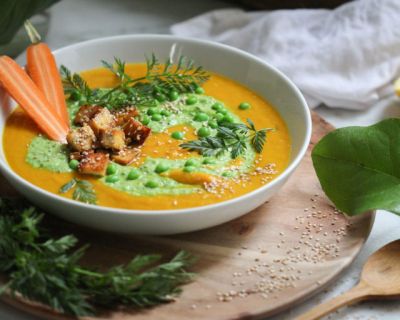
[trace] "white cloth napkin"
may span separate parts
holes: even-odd
[[[357,0],[332,10],[319,9],[315,10],[288,10],[253,12],[248,12],[238,9],[225,9],[213,11],[172,26],[170,31],[174,34],[217,41],[237,47],[256,55],[275,66],[289,76],[304,93],[311,108],[323,103],[329,106],[353,109],[364,109],[376,103],[379,98],[393,91],[392,83],[400,71],[400,0]]]

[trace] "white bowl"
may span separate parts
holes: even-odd
[[[58,64],[64,64],[74,71],[80,71],[100,66],[100,60],[112,60],[114,56],[129,62],[143,62],[145,54],[154,52],[159,58],[176,57],[182,54],[192,58],[206,69],[229,77],[252,89],[268,101],[276,108],[287,124],[292,140],[292,149],[290,163],[284,171],[270,183],[242,196],[216,204],[186,209],[172,210],[128,210],[90,205],[71,200],[46,191],[25,180],[12,171],[5,158],[3,149],[0,153],[0,171],[15,188],[34,203],[51,213],[76,223],[103,230],[121,233],[140,234],[172,234],[192,231],[210,227],[226,222],[249,212],[262,204],[281,188],[298,165],[307,150],[311,134],[311,116],[305,100],[296,86],[282,73],[267,63],[243,51],[224,45],[206,41],[162,35],[128,35],[97,39],[76,44],[59,49],[54,52]],[[3,134],[6,117],[15,106],[5,107],[6,101],[0,97],[0,103],[3,113],[0,118],[0,129]]]

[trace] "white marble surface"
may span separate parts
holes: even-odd
[[[112,1],[104,0],[65,0],[51,8],[51,23],[47,41],[53,49],[79,41],[105,36],[134,33],[168,33],[169,26],[174,23],[211,9],[232,6],[228,3],[223,1],[202,0],[204,1],[188,0],[165,1],[161,0],[116,0]],[[387,212],[379,211],[371,235],[358,257],[349,269],[340,276],[337,281],[324,291],[306,302],[271,319],[276,320],[286,320],[291,319],[313,306],[339,294],[352,287],[357,281],[362,265],[370,254],[388,242],[399,238],[400,232],[400,218]],[[365,112],[356,112],[320,107],[316,111],[337,127],[352,125],[367,125],[388,117],[400,117],[400,102],[393,95]],[[343,309],[339,312],[331,315],[329,319],[348,320],[376,320],[380,319],[395,320],[400,319],[400,305],[398,301],[386,302],[365,302],[353,307]],[[38,319],[26,314],[0,303],[0,320],[36,320]]]

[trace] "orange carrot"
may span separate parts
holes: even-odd
[[[69,125],[69,120],[62,83],[60,75],[58,71],[55,59],[48,45],[40,41],[40,36],[31,23],[27,19],[25,26],[32,43],[32,45],[27,48],[27,71],[33,81],[44,94],[51,106],[60,116],[67,125]]]
[[[67,134],[69,129],[65,123],[60,117],[51,107],[45,96],[33,82],[31,78],[26,73],[14,60],[7,56],[0,56],[0,83],[8,93],[28,114],[32,118],[42,131],[48,135],[52,139],[65,143]]]

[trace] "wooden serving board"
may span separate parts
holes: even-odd
[[[184,287],[183,294],[174,302],[142,311],[122,310],[101,314],[99,319],[128,320],[171,320],[196,319],[219,320],[260,319],[291,307],[322,289],[345,269],[354,259],[362,247],[372,227],[374,215],[371,213],[349,220],[335,209],[323,194],[312,167],[310,152],[312,145],[333,128],[314,113],[313,118],[314,129],[311,146],[306,156],[293,176],[281,191],[268,202],[252,212],[238,219],[217,227],[183,235],[164,237],[123,237],[99,232],[83,228],[54,218],[53,226],[65,232],[74,232],[83,242],[90,241],[93,245],[85,260],[86,263],[105,266],[118,264],[129,261],[135,253],[161,253],[170,258],[177,250],[184,249],[199,257],[193,269],[198,275],[196,280]],[[58,315],[43,307],[23,301],[4,297],[6,301],[16,307],[46,319],[69,319],[67,316]]]

